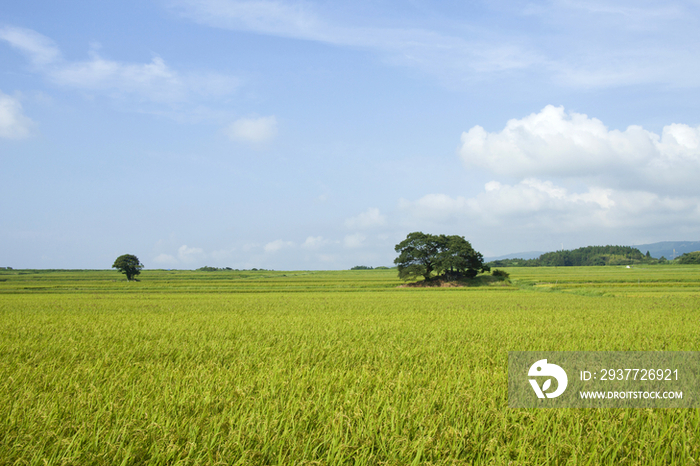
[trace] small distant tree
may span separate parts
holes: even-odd
[[[141,270],[144,266],[140,262],[138,258],[134,255],[129,254],[125,254],[118,257],[115,261],[112,267],[125,274],[129,282],[136,276],[140,274]]]

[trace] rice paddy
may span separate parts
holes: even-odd
[[[233,272],[143,271],[141,281],[128,283],[114,271],[0,271],[0,465],[162,464],[455,465],[480,464],[529,465],[552,464],[696,464],[700,459],[700,412],[689,409],[509,409],[507,397],[507,351],[700,351],[700,267],[660,266],[636,269],[606,267],[507,269],[512,280],[462,288],[399,288],[395,270],[320,272]]]

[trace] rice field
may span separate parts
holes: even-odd
[[[541,350],[546,351],[700,351],[700,268],[692,266],[650,267],[510,268],[511,283],[488,283],[466,288],[399,288],[395,270],[319,272],[235,272],[143,271],[141,281],[128,283],[115,271],[0,271],[0,464],[25,465],[166,465],[225,464],[388,465],[697,464],[700,459],[700,412],[689,409],[509,409],[507,397],[507,351]]]

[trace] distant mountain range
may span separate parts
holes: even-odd
[[[665,241],[655,243],[636,245],[630,245],[640,250],[644,255],[648,251],[652,257],[657,258],[664,257],[669,260],[671,260],[687,252],[691,252],[700,250],[700,241]],[[541,251],[529,251],[525,252],[513,253],[495,257],[484,257],[485,262],[497,260],[517,258],[524,259],[535,259],[545,253]]]
[[[486,262],[495,261],[493,260],[512,259],[516,258],[523,259],[536,259],[546,252],[538,251],[531,251],[527,252],[512,253],[500,256],[485,257],[484,260]]]
[[[655,243],[638,245],[631,245],[640,250],[644,255],[648,250],[652,257],[657,258],[664,256],[666,259],[671,260],[682,255],[682,254],[700,250],[700,241],[667,241]]]

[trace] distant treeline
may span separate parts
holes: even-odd
[[[360,266],[355,266],[350,269],[351,270],[385,270],[389,269],[389,267],[383,266],[373,267],[369,266],[359,265]]]
[[[627,246],[591,246],[570,250],[565,250],[546,253],[535,259],[504,259],[492,261],[487,264],[491,267],[506,267],[521,266],[526,267],[549,266],[587,266],[620,265],[663,263],[668,261],[663,257],[656,259],[651,257],[648,251],[645,256],[639,249]]]
[[[681,264],[700,264],[700,251],[693,252],[685,253],[683,255],[675,259],[675,261]]]
[[[212,272],[219,271],[234,271],[238,272],[243,271],[274,271],[270,269],[260,269],[256,268],[248,269],[233,269],[230,267],[219,268],[215,267],[207,266],[206,266],[196,269],[196,271]]]

